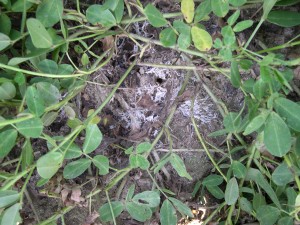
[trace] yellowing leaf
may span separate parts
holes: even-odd
[[[209,51],[211,48],[213,44],[212,38],[210,34],[206,31],[195,26],[191,28],[192,39],[196,48],[201,51]]]
[[[181,10],[187,23],[191,23],[193,21],[194,15],[195,5],[193,0],[182,0],[181,5]]]

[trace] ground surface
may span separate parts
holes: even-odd
[[[193,178],[192,182],[180,177],[168,165],[157,177],[159,184],[175,193],[183,201],[199,212],[199,217],[203,216],[202,209],[216,206],[217,202],[210,199],[205,203],[191,196],[195,183],[211,172],[212,167],[197,138],[191,123],[191,101],[195,98],[194,110],[193,114],[200,130],[206,141],[221,149],[225,137],[210,139],[207,134],[222,128],[222,117],[218,109],[197,78],[192,72],[186,89],[179,102],[174,102],[182,84],[189,72],[185,70],[177,70],[144,66],[136,66],[112,100],[101,113],[102,122],[100,128],[104,135],[103,142],[96,152],[108,156],[113,167],[122,168],[128,164],[128,158],[118,146],[129,147],[143,141],[149,141],[153,140],[162,127],[173,105],[177,104],[176,112],[169,128],[169,137],[163,136],[157,145],[155,151],[150,157],[153,161],[157,161],[170,147],[180,155],[185,162],[188,171]],[[111,177],[107,176],[95,179],[87,173],[71,182],[63,180],[61,176],[56,176],[52,186],[43,187],[45,194],[41,194],[41,189],[35,190],[31,184],[28,193],[33,204],[26,203],[23,209],[23,213],[26,217],[23,224],[35,224],[37,216],[42,220],[49,217],[65,205],[77,204],[75,209],[66,214],[65,221],[66,225],[93,224],[99,224],[95,211],[106,201],[105,195],[90,202],[83,199],[96,187],[99,188],[104,187]],[[86,117],[88,110],[97,108],[103,101],[112,89],[111,85],[117,82],[130,64],[131,56],[137,53],[137,47],[129,38],[119,37],[117,44],[118,50],[109,64],[91,76],[90,81],[84,90],[74,101],[79,116]],[[198,70],[199,75],[216,97],[224,102],[230,111],[238,111],[243,105],[243,95],[233,88],[228,80],[222,75],[215,72]],[[143,62],[147,63],[171,65],[188,65],[183,56],[177,52],[153,45],[144,52]],[[295,35],[295,29],[279,29],[265,23],[251,48],[258,48],[261,41],[266,45],[282,44]],[[111,190],[111,199],[117,196],[121,198],[125,196],[131,184],[136,183],[136,191],[150,190],[152,186],[152,182],[148,175],[136,170],[126,177],[123,188],[116,187]],[[130,31],[149,38],[158,39],[159,30],[154,30],[146,21],[131,25]],[[49,129],[49,134],[56,134],[69,133],[66,124],[66,117],[62,114],[59,119]],[[163,12],[179,11],[179,4],[170,3],[170,1],[159,1],[158,5]],[[142,224],[131,219],[125,212],[118,219],[117,224]],[[210,32],[215,33],[219,32],[216,19],[212,18],[208,23]],[[241,40],[247,39],[252,30],[248,30],[240,35]],[[244,19],[250,18],[254,13],[250,10],[245,12]],[[193,60],[205,69],[205,63],[198,59]],[[148,224],[160,224],[155,216]],[[42,148],[46,143],[35,143]],[[33,185],[38,178],[30,180]],[[213,152],[217,158],[222,155]],[[298,52],[290,52],[291,57]],[[35,216],[32,210],[32,205],[36,212]],[[251,76],[255,78],[255,71]],[[55,196],[49,198],[50,194]]]

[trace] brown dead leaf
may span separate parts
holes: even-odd
[[[63,189],[61,192],[61,194],[62,202],[65,203],[67,199],[68,195],[70,191],[66,189]]]
[[[81,190],[78,188],[74,188],[76,189],[72,189],[72,191],[71,198],[69,198],[75,202],[79,203],[84,201],[84,199],[85,198],[81,197]]]
[[[114,46],[114,37],[112,36],[108,36],[104,38],[101,40],[101,41],[103,45],[103,50],[106,51],[110,49]]]
[[[99,216],[98,212],[94,211],[95,212],[91,212],[93,213],[89,215],[86,219],[84,225],[90,225],[94,224],[95,225],[94,223],[95,221]]]
[[[300,80],[300,66],[298,66],[294,71],[294,75],[295,79]]]

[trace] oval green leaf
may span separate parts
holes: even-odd
[[[1,51],[10,45],[11,41],[9,37],[6,35],[2,33],[0,33],[0,51]]]
[[[127,203],[126,204],[126,209],[133,219],[134,219],[140,222],[144,222],[149,219],[151,218],[152,214],[151,208],[149,208],[149,207],[134,203],[135,202],[129,202]]]
[[[282,186],[286,185],[292,181],[293,181],[293,175],[289,168],[288,167],[285,163],[281,163],[274,171],[272,174],[272,178],[273,182],[277,185]]]
[[[160,196],[157,192],[153,191],[145,191],[141,193],[139,193],[132,198],[132,201],[136,203],[137,204],[144,205],[152,208],[153,207],[157,207],[159,205],[160,201]]]
[[[210,34],[206,31],[197,27],[198,26],[193,26],[191,30],[192,38],[193,41],[196,48],[201,51],[209,51],[211,48],[213,44],[212,38]]]
[[[3,190],[5,191],[0,191],[0,208],[4,208],[11,205],[12,204],[19,200],[20,196],[20,195],[17,191],[11,190]]]
[[[99,175],[105,175],[109,173],[109,159],[106,157],[102,155],[98,155],[94,157],[92,161],[95,166],[99,169]]]
[[[161,225],[176,225],[177,223],[177,219],[176,212],[173,206],[169,200],[167,198],[163,203],[160,210],[160,219]]]
[[[269,152],[273,155],[278,157],[282,157],[283,156],[290,150],[291,146],[291,134],[289,129],[286,124],[281,118],[279,115],[274,112],[272,112],[269,116],[266,123],[264,130],[264,143]]]
[[[2,131],[0,134],[0,158],[3,158],[8,155],[12,148],[15,146],[17,137],[18,135],[17,131],[13,129],[9,129],[9,130]]]
[[[83,146],[83,152],[86,154],[88,154],[94,151],[100,144],[102,140],[103,136],[100,130],[96,124],[90,124],[92,125],[88,125],[86,129],[86,133],[85,140]]]
[[[104,222],[114,221],[113,220],[113,216],[114,214],[114,218],[120,215],[122,212],[124,208],[124,207],[121,201],[115,201],[113,202],[104,204],[99,210],[100,220]]]
[[[38,159],[37,164],[37,170],[40,176],[45,179],[49,179],[57,172],[61,165],[63,160],[63,155],[59,152],[50,152]]]
[[[184,18],[187,23],[189,23],[193,22],[195,6],[194,0],[182,0],[181,3],[181,11],[183,14]]]
[[[159,35],[159,38],[164,47],[168,47],[173,46],[176,44],[177,35],[176,34],[172,28],[167,28],[163,30],[162,30]]]
[[[18,130],[21,134],[27,138],[38,138],[41,134],[43,130],[43,123],[41,119],[39,118],[33,118],[17,123],[16,126]]]
[[[253,21],[251,20],[244,20],[246,21],[242,21],[236,24],[233,29],[234,32],[240,32],[251,27],[253,25]]]
[[[13,99],[16,95],[16,89],[15,85],[11,82],[5,82],[0,85],[0,100],[6,100]]]
[[[280,10],[278,11],[271,11],[268,16],[267,21],[274,24],[278,25],[282,27],[291,27],[300,25],[300,14],[299,12],[287,11]]]
[[[228,205],[232,205],[235,204],[239,196],[239,189],[238,184],[236,178],[231,178],[227,184],[225,192],[225,201]]]
[[[116,20],[114,16],[105,6],[99,5],[90,5],[86,11],[86,17],[88,21],[89,22],[93,24],[98,24],[98,23],[104,26],[105,27],[111,27],[116,25]]]
[[[57,23],[59,22],[62,17],[63,11],[63,1],[61,0],[45,0],[40,3],[36,11],[36,18],[46,27],[51,27]]]
[[[63,171],[63,175],[65,179],[73,179],[79,176],[85,172],[89,167],[91,164],[91,163],[90,159],[84,158],[82,159],[81,159],[74,161],[70,163],[66,166],[65,167]]]
[[[221,17],[225,17],[229,11],[229,4],[228,0],[212,0],[211,2],[211,6],[212,10],[216,16]]]
[[[278,98],[275,100],[275,104],[274,106],[276,111],[280,116],[285,118],[288,125],[288,126],[296,131],[300,132],[300,118],[299,114],[300,110],[300,105],[292,101],[285,98]]]
[[[32,40],[33,45],[37,48],[50,48],[52,45],[52,39],[42,23],[37,19],[32,18],[28,18],[26,22],[27,28],[29,32],[30,36]]]
[[[152,26],[157,27],[161,27],[166,25],[167,24],[167,20],[163,17],[162,13],[154,6],[151,4],[149,4],[145,7],[144,12],[144,13]]]

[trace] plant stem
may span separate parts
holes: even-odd
[[[132,18],[123,19],[120,23],[126,25],[132,23],[139,22],[147,20],[147,17],[143,16],[142,17]],[[163,17],[167,19],[170,18],[182,17],[183,16],[181,12],[175,12],[173,13],[167,13],[163,14]]]

